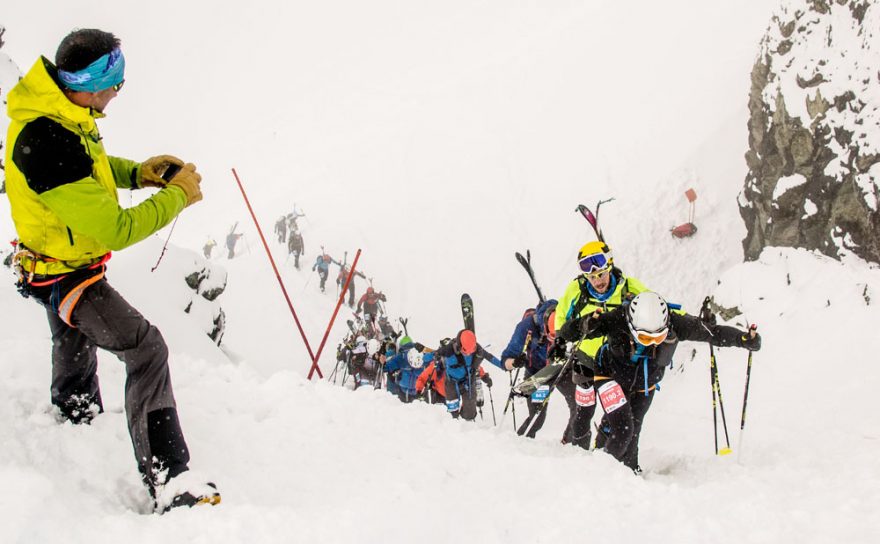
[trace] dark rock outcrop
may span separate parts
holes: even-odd
[[[767,246],[799,247],[818,251],[836,258],[847,250],[869,261],[880,262],[880,61],[880,4],[876,0],[791,0],[778,10],[763,41],[759,58],[753,66],[750,97],[749,150],[746,155],[749,173],[739,199],[740,211],[749,232],[743,242],[746,260],[755,260]]]

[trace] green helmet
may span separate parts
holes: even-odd
[[[399,342],[399,346],[402,347],[412,343],[413,342],[411,338],[407,335],[406,335],[402,337],[401,337]]]

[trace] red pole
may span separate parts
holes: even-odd
[[[323,377],[318,366],[318,362],[333,324],[340,308],[343,302],[350,283],[352,279],[361,251],[362,250],[358,249],[351,268],[343,288],[342,288],[340,296],[333,314],[325,332],[309,373],[308,376],[309,381],[312,377],[314,369],[318,371],[319,377]]]
[[[257,230],[282,291],[307,349],[309,355],[313,362],[313,368],[316,368],[316,360],[296,313],[277,268],[264,236],[257,220],[236,170],[232,167],[232,172],[239,187]],[[323,377],[319,368],[317,369],[319,377]]]

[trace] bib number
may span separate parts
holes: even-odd
[[[530,399],[532,403],[542,403],[546,399],[549,394],[549,385],[541,385],[532,393]]]
[[[623,391],[619,384],[612,379],[598,388],[598,393],[601,405],[606,414],[609,414],[623,406],[628,402]]]
[[[593,386],[586,388],[577,385],[575,392],[575,399],[577,406],[586,407],[594,406],[596,403],[596,392]]]

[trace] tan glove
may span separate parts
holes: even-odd
[[[181,167],[185,164],[181,159],[170,155],[159,155],[148,159],[141,163],[137,182],[139,187],[164,187],[168,182],[161,177],[172,164]]]
[[[186,205],[187,207],[203,199],[200,189],[201,175],[196,172],[196,167],[191,163],[187,163],[182,168],[172,179],[167,185],[167,187],[176,186],[182,189],[186,195],[187,201]]]

